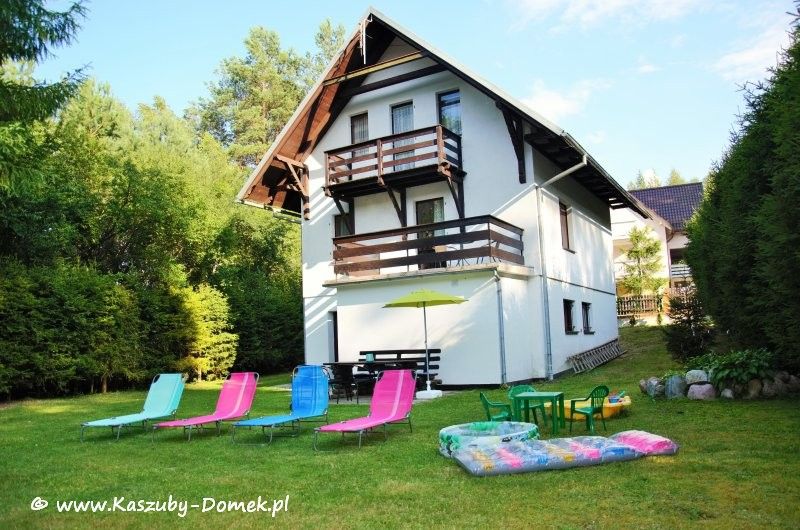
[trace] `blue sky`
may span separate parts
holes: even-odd
[[[674,167],[687,177],[703,177],[728,144],[729,133],[742,106],[741,84],[766,78],[766,68],[775,64],[778,50],[787,44],[792,0],[482,0],[451,2],[374,0],[376,8],[571,132],[618,181],[625,185],[640,171],[652,170],[664,179]],[[207,92],[206,84],[215,78],[215,68],[224,57],[243,54],[242,42],[250,27],[261,24],[280,33],[283,43],[302,52],[311,49],[317,25],[326,17],[352,31],[368,4],[356,2],[290,1],[150,1],[123,2],[97,0],[88,4],[89,13],[74,45],[62,49],[39,68],[38,76],[49,79],[86,64],[90,75],[111,85],[114,94],[132,109],[160,94],[178,114]],[[60,0],[51,4],[56,8],[65,4]]]

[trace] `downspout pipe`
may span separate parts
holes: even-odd
[[[505,385],[507,381],[506,356],[505,347],[504,312],[501,280],[496,268],[494,271],[494,278],[496,286],[496,290],[498,314],[498,331],[501,371],[501,384]]]
[[[536,185],[537,215],[541,283],[543,306],[543,312],[545,343],[545,354],[546,374],[547,380],[553,380],[554,374],[552,352],[551,323],[547,264],[547,261],[544,256],[545,252],[544,233],[542,210],[543,208],[543,195],[542,190],[548,186],[588,165],[588,161],[586,153],[584,151],[582,161],[575,165],[557,174],[540,185]]]

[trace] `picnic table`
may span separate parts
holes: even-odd
[[[512,397],[512,412],[513,416],[516,421],[523,421],[522,412],[524,409],[524,422],[530,422],[530,413],[527,404],[531,401],[551,403],[551,417],[552,433],[557,435],[559,427],[565,427],[565,415],[564,392],[556,392],[536,391],[534,392],[522,392],[517,394]]]

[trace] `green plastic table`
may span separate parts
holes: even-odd
[[[564,396],[563,392],[522,392],[513,396],[513,413],[515,420],[522,421],[522,411],[524,407],[524,422],[530,422],[530,412],[527,406],[528,402],[532,401],[543,402],[549,401],[551,404],[551,417],[552,433],[557,435],[559,427],[565,427],[565,411]]]

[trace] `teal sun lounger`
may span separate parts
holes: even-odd
[[[167,417],[175,415],[184,389],[183,374],[168,373],[156,375],[151,384],[142,412],[138,413],[86,422],[81,425],[80,438],[83,442],[85,429],[91,427],[110,427],[113,433],[116,427],[116,439],[119,439],[122,428],[136,424],[141,424],[141,428],[145,428],[148,421]]]

